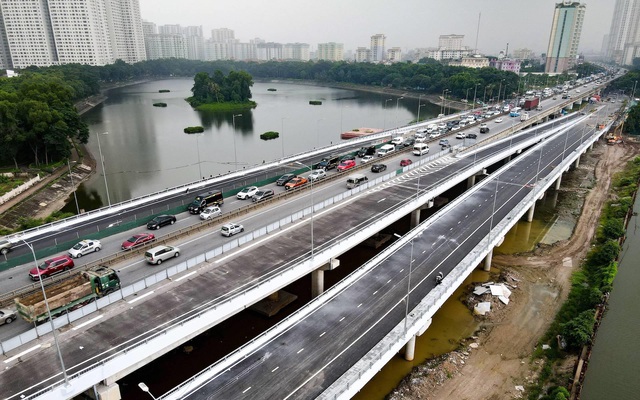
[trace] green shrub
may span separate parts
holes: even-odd
[[[616,240],[621,237],[625,235],[624,227],[622,219],[614,218],[606,218],[602,224],[598,233],[598,240],[605,241],[611,239]]]
[[[197,133],[202,133],[204,132],[204,128],[201,126],[196,126],[192,127],[188,127],[184,129],[184,133],[190,134]]]
[[[274,131],[269,131],[260,135],[260,138],[263,140],[270,140],[275,139],[279,137],[279,133]]]
[[[561,333],[565,339],[569,348],[578,349],[590,342],[594,327],[595,320],[594,316],[595,310],[591,309],[582,312],[566,323],[562,324],[561,329]]]

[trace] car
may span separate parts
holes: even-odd
[[[50,276],[70,269],[74,267],[74,263],[72,258],[67,255],[62,255],[49,259],[45,261],[36,268],[32,268],[29,273],[30,278],[34,281],[36,281],[40,278],[44,279]]]
[[[5,255],[12,249],[13,245],[14,244],[7,239],[1,239],[0,242],[0,254]]]
[[[201,214],[200,215],[200,219],[205,220],[211,219],[221,215],[222,213],[220,207],[216,206],[210,206],[206,208],[205,208]]]
[[[480,129],[480,133],[487,133],[489,132],[489,128],[487,124],[486,123],[482,123],[484,124],[481,124]]]
[[[177,247],[168,246],[162,245],[164,246],[158,246],[148,250],[145,254],[145,258],[148,263],[158,265],[164,261],[171,258],[178,257],[180,254],[180,249]]]
[[[244,230],[243,225],[231,222],[226,224],[221,227],[221,232],[222,236],[230,237],[238,233],[244,232]]]
[[[291,180],[284,186],[286,191],[287,190],[293,189],[299,187],[300,187],[308,183],[307,179],[303,177],[296,177]]]
[[[361,158],[366,156],[369,155],[375,155],[376,151],[376,146],[374,145],[370,145],[372,146],[367,146],[363,147],[358,151],[357,156]]]
[[[374,156],[370,155],[367,155],[363,157],[362,156],[361,163],[366,163],[374,159]]]
[[[465,139],[466,137],[465,133],[464,132],[460,132],[456,134],[455,138],[458,139]]]
[[[252,197],[252,202],[259,202],[263,200],[265,200],[274,196],[274,191],[270,189],[261,189],[253,196]],[[318,171],[323,171],[324,173],[323,169]]]
[[[413,138],[406,138],[402,144],[405,147],[413,146],[414,145],[416,140]]]
[[[555,96],[554,95],[553,100],[557,100],[557,97]]]
[[[403,140],[402,136],[398,136],[394,138],[393,138],[390,143],[394,145],[399,145],[403,143],[404,139]]]
[[[412,164],[412,160],[408,159],[404,159],[400,161],[400,166],[403,167],[407,166]]]
[[[172,215],[161,215],[157,216],[147,223],[147,229],[155,230],[159,229],[163,226],[168,225],[173,225],[176,221],[176,217]]]
[[[382,172],[386,170],[387,168],[388,167],[384,164],[373,164],[371,167],[371,171],[375,173]]]
[[[499,123],[503,122],[503,118],[499,117],[500,118],[496,118],[495,121],[494,119],[495,123]]]
[[[7,325],[11,323],[18,318],[17,317],[16,311],[6,308],[3,309],[0,309],[0,325],[7,324]]]
[[[342,172],[353,168],[357,165],[356,164],[354,160],[345,160],[340,163],[337,168],[338,172]]]
[[[316,169],[311,172],[308,177],[308,180],[312,182],[325,178],[327,175],[326,171],[322,169]]]
[[[466,134],[466,137],[471,139],[475,139],[477,138],[477,134],[475,133],[471,133],[471,132]]]
[[[429,135],[429,138],[436,138],[442,135],[441,134],[440,132],[434,132]]]
[[[69,256],[73,258],[79,258],[84,255],[89,253],[96,252],[100,251],[102,246],[100,240],[82,240],[72,247],[68,252]]]
[[[448,139],[440,139],[439,144],[441,146],[449,146],[449,143]]]
[[[458,125],[453,125],[450,130],[452,131],[456,131],[460,130],[460,126]]]
[[[346,154],[348,155],[345,155],[340,158],[340,162],[348,160],[355,160],[356,158],[356,156],[351,154]]]
[[[290,174],[285,174],[280,177],[276,182],[276,185],[279,186],[283,186],[291,180],[296,177],[297,177],[297,175],[292,173],[288,173]]]
[[[132,236],[123,242],[121,246],[121,250],[130,250],[143,244],[151,241],[155,240],[155,236],[150,233],[143,233],[137,234]]]
[[[243,200],[249,198],[255,194],[259,189],[257,186],[250,186],[243,189],[237,193],[236,197],[239,199]]]

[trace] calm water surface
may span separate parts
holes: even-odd
[[[253,99],[259,104],[255,109],[238,112],[200,112],[194,110],[183,100],[191,95],[192,79],[170,79],[139,84],[111,90],[107,101],[84,115],[91,132],[89,149],[99,161],[98,136],[104,158],[111,203],[121,201],[209,176],[245,168],[341,141],[339,133],[360,127],[383,128],[407,124],[415,119],[418,111],[418,100],[381,94],[281,82],[255,83],[252,89]],[[101,173],[93,176],[79,191],[81,208],[91,209],[106,202],[104,179]],[[439,106],[424,101],[420,110],[421,118],[432,117],[440,112]],[[204,126],[204,134],[190,135],[182,133],[186,126]],[[268,141],[261,140],[258,135],[268,131],[280,132],[280,138]],[[323,105],[313,106],[308,104],[310,100],[321,100]],[[152,107],[155,102],[168,103],[166,108]],[[157,93],[161,89],[169,89],[171,93]]]

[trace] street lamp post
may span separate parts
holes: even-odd
[[[80,213],[79,206],[77,198],[76,190],[75,185],[73,181],[72,171],[71,171],[69,159],[67,159],[67,162],[71,184],[74,189],[73,193],[77,212],[77,215],[81,214]]]
[[[311,216],[310,220],[311,230],[311,261],[313,264],[314,252],[314,205],[315,207],[314,201],[313,180],[309,179],[310,183],[311,197]],[[312,167],[295,160],[294,163],[304,167],[308,169],[312,172],[313,171]]]
[[[285,155],[284,150],[284,121],[286,118],[287,117],[282,117],[281,120],[281,129],[282,137],[281,139],[282,155],[283,160]]]
[[[153,400],[157,400],[156,399],[150,391],[148,387],[145,383],[141,382],[138,385],[140,389],[144,392],[148,393],[150,395]]]
[[[53,321],[50,308],[46,294],[39,267],[37,262],[37,258],[33,246],[23,239],[19,239],[29,248],[32,254],[36,271],[38,275],[40,285],[44,300],[49,321],[54,338],[55,343],[57,352],[62,369],[65,385],[69,385],[68,377],[66,371],[65,365],[64,363],[59,345],[57,333]]]
[[[202,174],[201,166],[201,162],[199,148],[199,136],[202,136],[199,134],[195,134],[197,146],[197,156],[199,172],[199,178],[197,179],[200,179],[200,177],[204,178],[204,176]]]
[[[238,167],[237,158],[236,141],[235,136],[236,138],[235,125],[235,118],[238,117],[242,116],[242,114],[234,114],[232,117],[233,132],[234,152],[234,161],[236,169],[237,171]]]
[[[481,83],[477,83],[475,84],[474,93],[473,102],[472,111],[475,108],[476,104],[476,100],[477,88],[480,84]]]
[[[402,97],[402,96],[398,98],[396,102],[395,122],[396,129],[398,126],[398,117],[399,101],[403,99],[404,97]]]
[[[486,92],[488,87],[489,86],[485,85],[483,97],[483,104],[486,103]]]
[[[422,105],[421,103],[421,99],[422,95],[419,95],[418,108],[417,118],[416,123],[419,123],[420,121],[420,109]]]
[[[448,92],[448,89],[443,89],[442,96],[441,110],[440,114],[444,114],[445,106],[445,93]]]
[[[468,98],[469,90],[472,88],[468,88],[466,91],[465,104],[465,112],[468,108]]]
[[[386,108],[387,102],[392,100],[394,99],[386,99],[384,105],[384,114],[383,131],[387,130],[386,129]]]
[[[100,157],[105,186],[106,193],[109,207],[111,206],[111,204],[109,192],[106,175],[106,172],[104,164],[104,158],[101,150],[101,146],[99,136],[100,138],[99,133],[96,132],[97,139],[98,143]],[[108,134],[108,132],[104,132],[103,134]]]

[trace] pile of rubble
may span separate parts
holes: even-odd
[[[488,282],[472,286],[472,290],[465,300],[468,307],[473,310],[475,316],[485,316],[493,310],[502,308],[509,304],[513,289],[517,289],[517,285],[518,279],[510,275],[500,276],[500,282]]]

